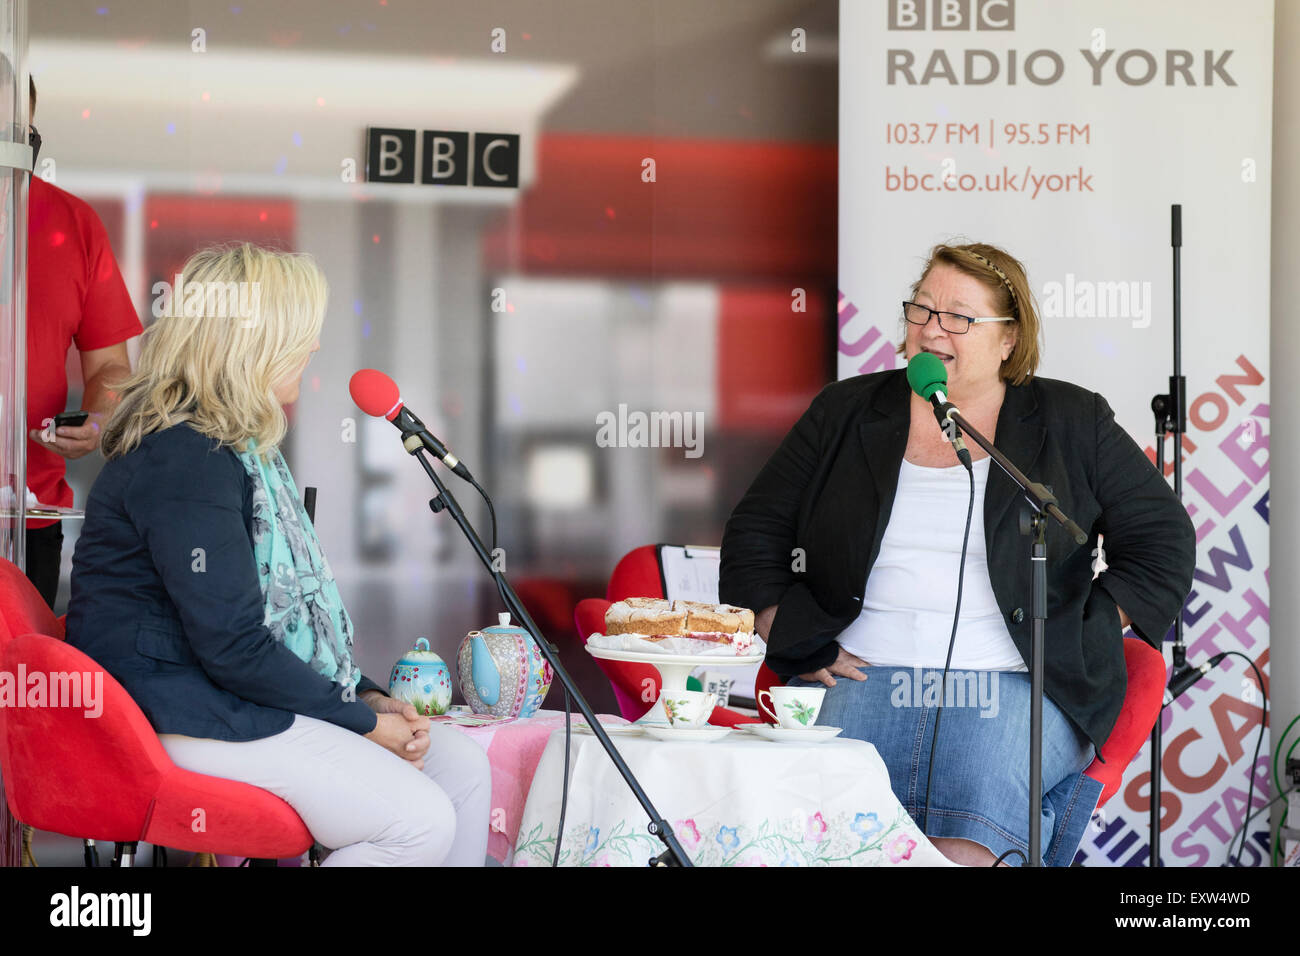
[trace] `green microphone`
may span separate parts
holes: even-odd
[[[936,418],[943,433],[952,444],[961,464],[969,470],[973,467],[971,457],[962,437],[957,423],[950,417],[950,413],[958,410],[947,401],[947,373],[942,361],[931,353],[919,352],[908,361],[907,376],[909,385],[915,393],[933,405]]]
[[[935,392],[946,393],[947,386],[947,373],[942,361],[930,352],[919,352],[908,362],[907,373],[908,382],[913,391],[925,400],[930,401]],[[941,400],[946,401],[946,395]]]

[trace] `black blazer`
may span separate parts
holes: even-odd
[[[84,527],[75,548],[66,630],[68,642],[88,654],[124,686],[158,732],[233,741],[263,738],[288,729],[297,713],[328,721],[363,734],[375,728],[377,715],[358,695],[366,689],[383,690],[366,678],[353,690],[325,678],[278,641],[263,624],[264,604],[253,551],[251,482],[235,453],[182,424],[146,436],[136,450],[106,463],[88,495]]]
[[[1045,642],[1044,692],[1100,749],[1114,725],[1126,693],[1126,671],[1117,605],[1130,614],[1135,632],[1158,649],[1190,590],[1195,561],[1195,533],[1188,514],[1143,452],[1119,424],[1102,396],[1059,380],[1035,378],[1023,386],[1007,386],[994,437],[1000,450],[1030,478],[1051,487],[1061,507],[1091,537],[1087,546],[1077,546],[1053,520],[1048,526],[1048,618]],[[758,610],[780,605],[769,634],[767,662],[783,678],[827,666],[838,656],[837,635],[860,614],[865,584],[888,523],[909,432],[911,394],[903,369],[849,378],[824,387],[758,475],[726,523],[721,552],[720,600]],[[1029,539],[1018,532],[1023,498],[1008,477],[992,465],[983,504],[988,564],[992,588],[1014,643],[1028,666],[1031,621]],[[1093,582],[1091,565],[1098,532],[1103,534],[1107,569]],[[803,548],[804,570],[794,571],[794,548]]]

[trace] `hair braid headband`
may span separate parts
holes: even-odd
[[[1019,305],[1018,298],[1012,284],[1006,274],[987,258],[980,254],[966,249],[967,253],[982,262],[998,275],[1007,288],[1016,307],[1017,313]]]

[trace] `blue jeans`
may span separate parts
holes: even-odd
[[[1013,848],[1028,854],[1028,796],[1030,677],[1024,672],[950,670],[939,723],[928,815],[924,824],[926,836],[967,839],[987,847],[996,857]],[[892,790],[909,814],[921,825],[925,807],[932,735],[941,692],[942,668],[865,667],[866,682],[836,676],[836,686],[828,689],[816,723],[843,728],[844,735],[874,744],[889,771]],[[1044,866],[1070,866],[1102,790],[1102,784],[1082,772],[1093,760],[1092,744],[1075,728],[1048,697],[1043,697],[1043,722],[1041,837]],[[794,677],[787,686],[822,687],[821,683]]]

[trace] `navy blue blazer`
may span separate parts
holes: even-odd
[[[1100,395],[1066,382],[1037,377],[1020,386],[1008,385],[996,425],[995,443],[1029,478],[1049,486],[1062,508],[1089,536],[1089,544],[1078,547],[1053,520],[1047,528],[1048,621],[1045,641],[1044,692],[1100,750],[1115,724],[1128,688],[1118,605],[1130,615],[1135,633],[1157,649],[1191,589],[1195,561],[1195,533],[1187,512]],[[838,634],[860,615],[865,585],[888,524],[909,434],[911,395],[904,368],[845,379],[824,387],[766,464],[728,520],[721,543],[720,600],[759,611],[778,605],[767,643],[767,664],[782,677],[814,671],[836,660]],[[1019,534],[1020,492],[995,465],[991,468],[982,507],[990,582],[1011,638],[1027,664],[1030,656],[1031,588],[1028,538]],[[1108,568],[1093,581],[1092,553],[1102,533]],[[796,571],[792,552],[803,548],[804,561]]]
[[[231,741],[260,739],[287,730],[297,712],[366,734],[375,728],[378,716],[358,695],[365,689],[383,690],[366,678],[353,690],[322,676],[277,640],[263,624],[264,608],[253,548],[251,481],[234,451],[182,424],[146,436],[136,449],[107,463],[89,493],[83,530],[75,547],[66,640],[90,656],[123,685],[158,732]]]

